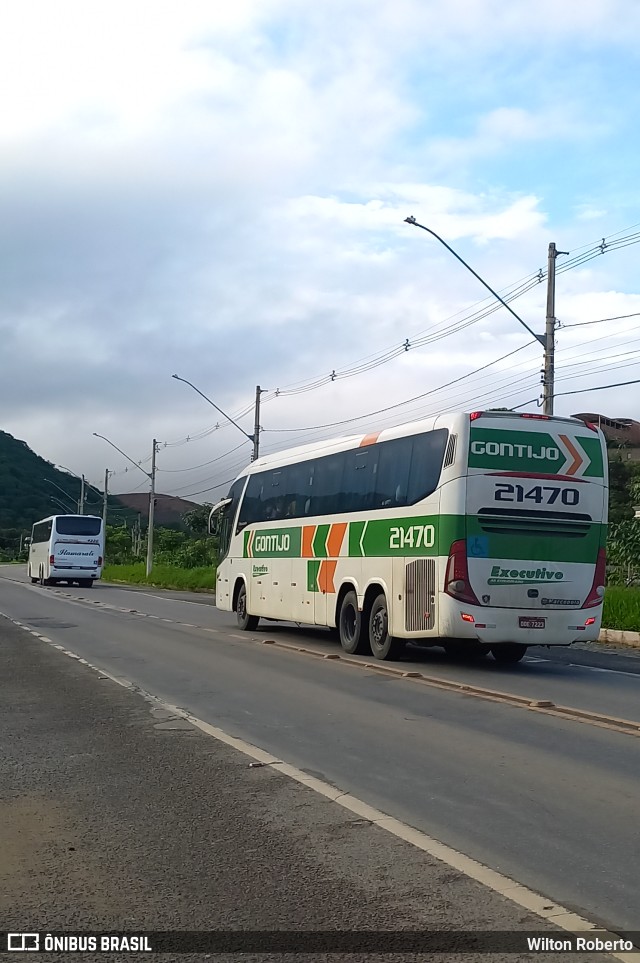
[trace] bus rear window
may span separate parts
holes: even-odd
[[[56,531],[58,535],[81,536],[97,536],[101,533],[102,519],[98,518],[83,516],[59,516],[56,521]]]

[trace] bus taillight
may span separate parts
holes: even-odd
[[[54,565],[55,557],[52,553],[49,557],[49,563],[52,567]]]
[[[606,549],[600,548],[598,554],[592,586],[588,596],[581,608],[593,607],[602,604],[604,593],[606,574]]]
[[[470,604],[479,605],[478,600],[469,582],[466,546],[465,540],[458,540],[452,544],[447,564],[445,579],[445,592],[453,598]]]
[[[103,560],[102,556],[99,556],[98,559],[97,564],[98,566],[102,566],[103,562]]]

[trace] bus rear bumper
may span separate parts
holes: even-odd
[[[95,580],[101,577],[101,568],[65,568],[50,566],[50,578],[62,581],[75,581],[83,579],[90,579]]]
[[[501,609],[482,606],[470,606],[448,598],[440,610],[440,630],[442,636],[463,639],[474,639],[486,645],[494,645],[502,643],[516,643],[526,645],[565,646],[577,642],[597,641],[600,633],[602,616],[602,605],[594,608],[559,610]]]

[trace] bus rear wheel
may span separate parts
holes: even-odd
[[[358,600],[355,591],[349,591],[344,597],[341,604],[338,620],[338,627],[340,642],[343,649],[347,654],[364,654],[367,650],[367,640],[362,631],[361,613],[358,607]]]
[[[491,648],[492,655],[496,662],[503,664],[514,664],[520,662],[526,653],[527,647],[526,645],[514,643],[506,643]]]
[[[259,621],[259,617],[250,615],[247,610],[247,598],[246,587],[243,583],[239,591],[236,606],[237,625],[244,631],[253,631],[258,627]]]
[[[388,611],[385,593],[380,593],[374,601],[370,610],[368,626],[369,630],[369,641],[372,653],[377,660],[392,660],[398,658],[404,650],[405,646],[404,640],[394,638],[389,634],[388,617]]]

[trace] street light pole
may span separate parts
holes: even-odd
[[[94,436],[100,438],[105,441],[150,479],[151,483],[148,529],[148,540],[146,574],[148,577],[152,571],[153,561],[153,533],[155,498],[155,483],[156,469],[155,458],[158,446],[157,440],[153,439],[152,469],[151,473],[146,472],[144,469],[104,435],[94,432]]]
[[[149,508],[146,571],[147,577],[151,573],[153,565],[153,547],[154,525],[155,499],[156,458],[157,446],[157,441],[153,438],[152,465],[150,477],[151,481]]]
[[[71,495],[70,495],[54,482],[46,477],[44,481],[55,487],[74,505],[74,500]],[[65,508],[65,511],[69,512],[68,508]],[[76,508],[78,503],[75,503]],[[59,498],[57,501],[59,502]]]
[[[439,241],[492,294],[532,336],[537,341],[544,347],[543,399],[545,408],[544,413],[553,415],[553,380],[555,345],[554,331],[555,325],[555,317],[551,322],[551,335],[549,331],[549,305],[547,309],[547,323],[544,335],[538,335],[523,321],[503,298],[474,270],[463,259],[460,255],[437,234],[429,228],[417,222],[415,216],[405,217],[405,222],[422,229],[429,233]],[[549,256],[549,262],[551,265],[551,246],[555,250],[555,245],[550,245]],[[551,376],[550,389],[547,379]],[[555,253],[554,255],[554,279],[555,277]]]
[[[263,389],[259,386],[256,387],[255,413],[254,420],[254,433],[250,434],[244,431],[244,429],[209,398],[198,388],[189,381],[173,373],[172,378],[188,385],[220,413],[246,437],[253,445],[252,462],[258,458],[259,452],[260,412],[260,404],[261,394],[268,389]]]

